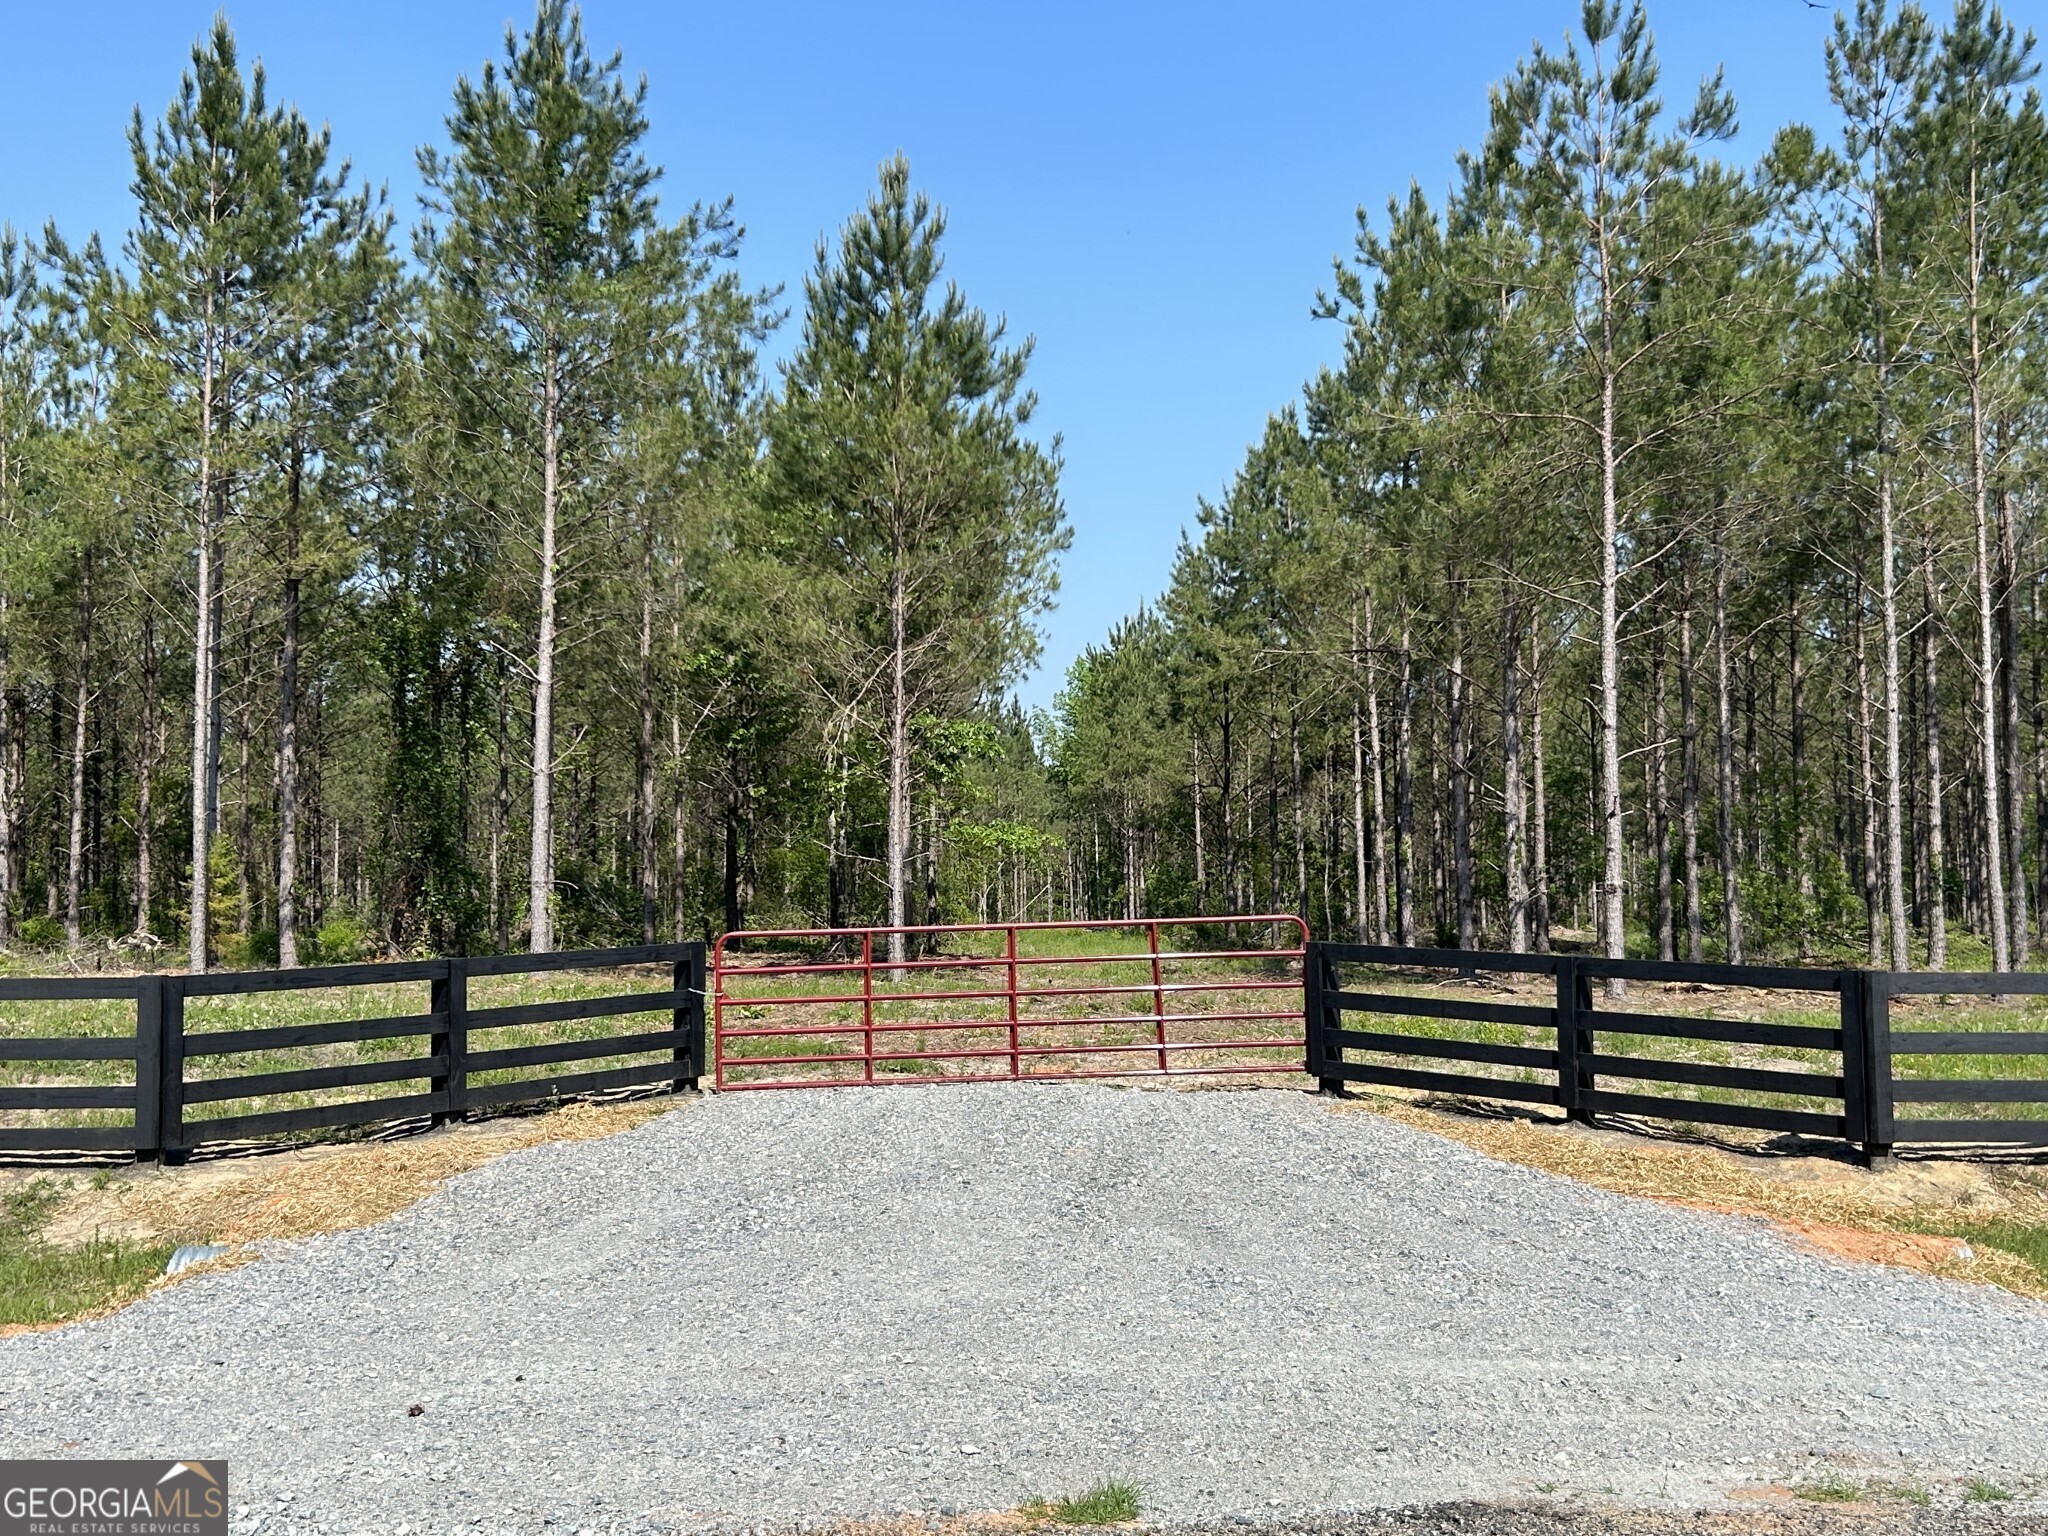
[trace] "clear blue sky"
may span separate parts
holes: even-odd
[[[681,202],[732,194],[749,233],[743,262],[750,279],[798,288],[816,242],[861,201],[879,160],[898,148],[951,215],[950,272],[974,301],[1036,337],[1041,423],[1067,442],[1066,499],[1076,534],[1040,673],[1021,690],[1028,704],[1048,703],[1071,657],[1160,588],[1198,497],[1219,491],[1264,422],[1338,346],[1334,328],[1308,318],[1333,256],[1350,251],[1357,205],[1378,209],[1413,178],[1440,192],[1458,149],[1484,131],[1486,91],[1539,37],[1554,44],[1578,18],[1578,0],[1131,5],[830,3],[681,6],[650,0],[589,0],[583,14],[592,43],[650,79],[651,155],[666,167],[666,195]],[[0,217],[33,229],[52,217],[74,238],[97,227],[115,244],[130,215],[124,126],[132,106],[158,114],[215,6],[202,0],[15,5],[0,63]],[[337,147],[412,216],[415,145],[439,138],[452,82],[498,52],[505,22],[531,19],[525,0],[242,0],[227,7],[247,57],[262,57],[274,92],[333,128]],[[1689,100],[1700,73],[1724,63],[1745,123],[1745,155],[1786,119],[1827,120],[1822,44],[1832,13],[1798,0],[1665,0],[1651,8],[1670,100]],[[2005,7],[2039,31],[2048,0]]]

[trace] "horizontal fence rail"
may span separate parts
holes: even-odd
[[[1994,1023],[2048,990],[2044,974],[1891,973],[1851,969],[1714,965],[1314,942],[1305,961],[1306,1069],[1328,1091],[1359,1083],[1552,1107],[1580,1120],[1603,1113],[1848,1140],[1879,1159],[1899,1143],[2048,1145],[2048,1030],[1981,1028],[1894,1028],[1894,1000],[1913,999],[1966,1010],[1973,999],[1992,1001]],[[1736,1011],[1794,1015],[1758,1019],[1668,1008],[1681,989],[1737,989],[1758,995]],[[1510,994],[1510,1000],[1446,996],[1443,974]],[[1602,994],[1613,980],[1658,988],[1654,1006]],[[1967,1105],[1967,1116],[1940,1109]]]
[[[913,1083],[1291,1073],[1299,1070],[1304,922],[1291,914],[1232,917],[747,931],[726,934],[713,949],[713,1081],[722,1090]]]
[[[628,948],[199,975],[0,980],[0,1069],[95,1079],[84,1083],[0,1083],[0,1155],[39,1152],[125,1152],[178,1160],[196,1146],[422,1118],[441,1124],[473,1111],[638,1086],[696,1087],[705,1064],[705,945],[679,942]],[[593,995],[471,1004],[472,981],[517,989],[520,977],[661,967],[661,983],[651,990],[622,990],[606,978]],[[123,1004],[123,1020],[93,1018],[97,1034],[15,1034],[21,1008]],[[239,998],[275,1015],[282,994],[303,1010],[311,1008],[355,1015],[293,1024],[245,1023],[232,1015]],[[391,1012],[362,1012],[410,989],[418,1005]],[[44,1113],[33,1125],[11,1111]]]
[[[1846,1140],[1876,1159],[1898,1145],[2048,1147],[2048,976],[1719,965],[1311,942],[1297,916],[1255,916],[731,933],[719,942],[211,974],[0,979],[0,1156],[57,1152],[182,1157],[194,1147],[409,1120],[443,1123],[476,1111],[638,1086],[692,1087],[708,1075],[723,1089],[906,1083],[1269,1075],[1303,1070],[1325,1090],[1354,1083],[1521,1103],[1584,1120],[1601,1113]],[[643,989],[608,973],[656,969]]]

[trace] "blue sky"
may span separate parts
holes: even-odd
[[[1358,204],[1377,210],[1415,178],[1434,194],[1447,183],[1456,151],[1484,131],[1486,91],[1539,37],[1554,44],[1577,20],[1577,0],[1132,5],[754,4],[698,7],[629,0],[588,0],[583,13],[592,42],[650,79],[651,156],[666,167],[665,195],[680,202],[732,194],[749,233],[742,264],[750,279],[798,291],[814,247],[864,196],[879,161],[897,148],[950,214],[949,271],[973,300],[1035,337],[1042,427],[1064,434],[1073,541],[1040,672],[1021,689],[1027,704],[1048,704],[1069,660],[1160,587],[1199,497],[1221,489],[1264,422],[1337,348],[1335,329],[1308,316],[1333,256],[1350,251]],[[73,237],[98,228],[115,244],[130,215],[124,126],[131,108],[160,112],[212,3],[43,3],[12,9],[0,71],[0,217],[33,229],[52,216]],[[517,0],[243,0],[227,7],[245,54],[264,59],[273,93],[332,126],[338,147],[412,218],[415,145],[438,140],[452,82],[498,52],[506,21],[531,19]],[[1699,75],[1723,63],[1742,110],[1745,156],[1787,119],[1828,120],[1821,46],[1832,14],[1796,0],[1652,5],[1669,100],[1689,100]],[[2006,7],[2012,18],[2043,30],[2040,1]]]

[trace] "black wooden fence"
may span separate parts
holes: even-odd
[[[1306,957],[1307,1071],[1330,1091],[1355,1082],[1551,1106],[1578,1120],[1605,1113],[1843,1139],[1882,1159],[1899,1143],[2048,1145],[2048,1120],[2009,1112],[2013,1105],[2048,1105],[2048,1031],[1893,1029],[1892,999],[1917,995],[2001,999],[2014,1006],[2048,993],[2048,974],[1892,973],[1866,970],[1710,965],[1313,942]],[[1595,1000],[1608,980],[1811,995],[1827,1022],[1775,1022],[1648,1011]],[[1550,978],[1544,1002],[1495,1001],[1387,990],[1386,972],[1420,971]],[[1689,1042],[1704,1054],[1759,1057],[1764,1064],[1669,1058],[1626,1045],[1627,1039]],[[1978,1059],[2039,1058],[2011,1076],[1948,1075]],[[1899,1117],[1900,1106],[1937,1105],[2008,1109],[1964,1118]],[[1363,969],[1382,977],[1375,989],[1346,984],[1347,972]],[[1493,1028],[1448,1035],[1424,1022]],[[1648,1091],[1656,1087],[1711,1091],[1715,1098]],[[1375,1015],[1370,1028],[1349,1027],[1346,1015]]]
[[[116,1123],[0,1124],[0,1152],[127,1152],[176,1160],[197,1145],[418,1118],[441,1122],[481,1109],[647,1084],[694,1087],[704,1068],[705,947],[697,942],[631,948],[215,974],[0,980],[0,1013],[8,1003],[119,1002],[132,1008],[133,1031],[96,1035],[0,1036],[0,1062],[33,1064],[39,1076],[92,1074],[104,1062],[133,1062],[122,1082],[0,1085],[0,1111],[126,1112]],[[386,986],[425,982],[429,1006],[417,1013],[242,1028],[200,1028],[188,1019],[188,1002],[213,998]],[[660,989],[471,1008],[471,979],[648,966],[664,968]],[[659,1027],[528,1044],[493,1043],[495,1030],[649,1015],[663,1015]],[[264,1055],[359,1045],[370,1057],[306,1066],[263,1066]],[[277,1107],[278,1098],[404,1084],[404,1091]],[[232,1057],[238,1070],[216,1074],[205,1068]]]

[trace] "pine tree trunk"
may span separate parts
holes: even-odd
[[[2017,607],[2018,552],[2010,490],[2001,490],[1999,497],[1999,591],[2000,671],[2004,721],[2003,750],[2003,784],[2007,793],[2005,824],[2008,830],[2012,962],[2015,969],[2025,969],[2031,957],[2031,929],[2026,851],[2020,691],[2019,685],[2020,643]]]
[[[1531,800],[1530,819],[1530,881],[1533,922],[1533,942],[1536,953],[1550,953],[1551,913],[1548,871],[1547,800],[1540,628],[1532,627],[1530,665],[1531,690],[1530,707]]]
[[[1447,710],[1449,797],[1451,821],[1453,891],[1458,948],[1477,948],[1474,902],[1474,876],[1472,846],[1463,657],[1463,622],[1456,596],[1452,598],[1452,651],[1447,689]]]
[[[1651,659],[1651,728],[1650,761],[1651,794],[1650,817],[1655,868],[1656,900],[1656,940],[1659,960],[1670,962],[1676,959],[1675,916],[1672,886],[1673,868],[1671,854],[1667,692],[1666,687],[1666,643],[1660,631]]]
[[[672,937],[677,943],[686,940],[688,919],[687,795],[679,719],[672,711],[669,716],[671,756],[674,779],[672,793]]]
[[[237,812],[235,842],[236,880],[238,889],[237,934],[246,941],[251,931],[256,903],[256,882],[253,869],[253,809],[250,782],[251,748],[253,732],[251,713],[252,694],[251,685],[253,634],[253,619],[245,613],[236,716],[237,772]]]
[[[158,665],[154,640],[153,613],[145,607],[141,622],[142,676],[138,762],[136,832],[137,839],[134,937],[141,939],[152,933],[154,831],[153,826],[153,786],[158,747],[157,697]],[[4,759],[4,747],[0,747],[0,759]]]
[[[1699,816],[1700,771],[1694,681],[1695,669],[1689,577],[1681,593],[1679,621],[1679,679],[1681,755],[1681,836],[1688,960],[1695,965],[1704,960],[1702,903],[1700,899]]]
[[[1725,950],[1728,964],[1741,965],[1744,958],[1737,838],[1736,778],[1734,772],[1725,557],[1717,548],[1716,555],[1714,624],[1715,628],[1717,700],[1718,831],[1723,885]]]
[[[7,594],[0,592],[0,949],[10,948],[14,940],[13,908],[20,870],[11,833],[19,814],[21,787],[13,770],[14,748],[11,701],[12,693],[8,681],[11,653]],[[4,493],[8,481],[0,475],[0,493]]]
[[[1805,662],[1801,593],[1796,576],[1790,579],[1787,615],[1789,732],[1788,788],[1793,838],[1793,857],[1799,897],[1796,938],[1799,956],[1804,959],[1811,950],[1811,916],[1815,897],[1804,791],[1806,746],[1806,722],[1803,703],[1804,697]]]
[[[892,931],[887,942],[893,980],[902,980],[901,966],[905,958],[905,936],[900,930],[907,920],[907,847],[909,832],[910,755],[907,662],[907,580],[900,543],[892,555],[889,596],[891,634],[888,816],[887,840],[888,923]]]
[[[1947,966],[1946,884],[1939,675],[1937,666],[1939,609],[1931,544],[1924,550],[1922,568],[1925,602],[1922,638],[1925,746],[1927,786],[1926,798],[1927,860],[1924,877],[1928,890],[1927,905],[1928,969],[1941,972]]]
[[[1502,679],[1501,700],[1503,779],[1503,836],[1502,855],[1506,899],[1505,928],[1508,950],[1513,953],[1525,953],[1528,947],[1528,903],[1525,814],[1525,775],[1520,663],[1521,617],[1518,605],[1510,600],[1504,604],[1502,643]]]
[[[1366,687],[1368,742],[1370,758],[1370,811],[1372,822],[1372,883],[1375,943],[1388,943],[1387,860],[1383,755],[1371,593],[1367,592],[1365,611]]]
[[[1887,314],[1881,293],[1885,278],[1883,199],[1871,199],[1871,225],[1877,293],[1872,304],[1877,372],[1876,462],[1880,542],[1879,596],[1882,633],[1883,728],[1885,761],[1884,830],[1884,907],[1888,920],[1892,961],[1896,969],[1907,969],[1910,959],[1905,908],[1900,687],[1900,654],[1896,572],[1897,557],[1891,458],[1890,360],[1887,337]]]
[[[738,932],[744,925],[744,908],[741,893],[741,868],[739,791],[737,783],[737,764],[730,752],[728,758],[729,783],[725,797],[723,835],[724,932]]]
[[[1307,919],[1309,900],[1305,818],[1305,789],[1300,740],[1298,700],[1292,696],[1292,686],[1290,682],[1289,744],[1291,771],[1292,827],[1296,873],[1296,895],[1295,912]]]
[[[74,728],[70,765],[68,838],[65,889],[65,933],[67,948],[76,950],[82,942],[81,881],[84,847],[85,774],[88,738],[87,723],[90,694],[92,614],[92,552],[89,547],[82,552],[76,661]]]
[[[529,952],[548,953],[554,946],[554,708],[560,459],[560,362],[552,339],[544,345],[543,374],[541,543],[539,581],[539,605],[533,690],[532,797],[529,858]]]
[[[1976,583],[1979,621],[1978,648],[1983,864],[1986,886],[1985,904],[1994,972],[2008,971],[2011,961],[2004,865],[2005,830],[2002,823],[1997,720],[1992,551],[1986,449],[1986,427],[1982,393],[1983,368],[1980,319],[1982,248],[1978,209],[1977,167],[1970,168],[1970,203],[1967,224],[1967,292],[1970,365],[1967,394],[1971,437],[1971,491],[1976,551]]]
[[[1602,913],[1607,955],[1612,959],[1625,957],[1624,858],[1620,739],[1619,576],[1618,475],[1615,379],[1611,364],[1602,368],[1600,426],[1602,543],[1601,552],[1599,640],[1600,717],[1599,726],[1599,789],[1604,838]],[[1603,364],[1613,356],[1611,295],[1605,291],[1605,252],[1602,248],[1603,288],[1602,298]],[[1627,983],[1615,977],[1606,984],[1609,997],[1625,997]]]
[[[212,826],[208,788],[214,716],[213,641],[216,498],[213,461],[215,414],[214,348],[212,343],[213,295],[209,286],[204,306],[204,351],[200,399],[200,446],[198,472],[197,570],[194,591],[195,604],[191,776],[191,874],[188,899],[188,970],[195,975],[206,972],[210,956],[210,841]]]
[[[638,663],[637,801],[634,828],[636,869],[641,911],[641,941],[649,945],[656,941],[658,916],[657,813],[655,757],[655,705],[653,681],[653,597],[655,577],[651,529],[644,534],[641,556],[641,591]]]
[[[297,676],[300,618],[300,578],[291,575],[284,582],[283,634],[280,657],[278,793],[279,837],[277,904],[277,926],[280,967],[289,968],[299,965],[296,892],[298,869],[299,774],[297,731]]]
[[[1854,640],[1862,788],[1862,885],[1868,924],[1868,964],[1873,968],[1883,968],[1885,961],[1884,927],[1880,874],[1881,853],[1876,829],[1880,818],[1874,760],[1874,724],[1865,635],[1865,602],[1860,580],[1855,590]]]
[[[1363,713],[1360,692],[1361,660],[1358,647],[1357,614],[1353,608],[1351,658],[1352,684],[1350,707],[1352,758],[1352,816],[1354,836],[1354,874],[1353,931],[1355,942],[1370,943],[1369,886],[1371,867],[1369,861]]]
[[[2038,643],[2032,655],[2031,690],[2031,719],[2034,736],[2033,771],[2036,859],[2036,882],[2035,911],[2038,919],[2048,923],[2048,721],[2044,721],[2043,672],[2042,648]],[[2036,576],[2033,588],[2031,622],[2036,633],[2040,633],[2043,625],[2043,587],[2048,584],[2048,572]]]
[[[1206,912],[1209,904],[1205,842],[1201,743],[1200,728],[1191,721],[1190,732],[1192,781],[1191,802],[1194,842],[1195,876],[1198,906]]]
[[[1396,773],[1395,878],[1397,942],[1404,947],[1415,945],[1413,743],[1413,699],[1412,614],[1404,597],[1399,648],[1395,731]]]
[[[488,867],[488,895],[489,923],[497,950],[502,953],[510,948],[508,904],[505,899],[503,872],[505,846],[509,832],[511,786],[508,748],[509,700],[502,670],[496,680],[494,752],[497,773],[492,799]]]

